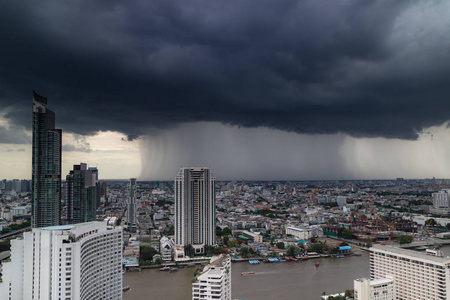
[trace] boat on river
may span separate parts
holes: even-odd
[[[170,271],[170,267],[166,266],[164,267],[159,269],[159,271]]]
[[[255,275],[255,272],[243,272],[242,271],[241,276],[246,276]]]
[[[130,290],[130,286],[128,285],[124,287],[123,288],[123,292],[125,292],[129,290]]]

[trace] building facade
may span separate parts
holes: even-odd
[[[292,235],[298,239],[299,239],[307,241],[311,236],[312,238],[311,231],[311,230],[301,228],[291,227],[286,227],[285,232],[286,230],[286,235]]]
[[[372,280],[364,278],[354,280],[354,300],[395,300],[394,284],[393,279],[387,278]]]
[[[386,246],[376,245],[370,249],[370,276],[372,280],[376,280],[386,278],[391,278],[394,282],[395,299],[410,300],[417,300],[450,299],[450,259],[426,254],[421,252]]]
[[[206,266],[201,274],[196,279],[192,286],[192,300],[231,300],[231,256],[224,254],[212,258],[210,264]]]
[[[192,245],[197,253],[203,253],[205,245],[216,245],[215,220],[215,178],[212,176],[210,168],[200,167],[194,168],[181,168],[179,174],[176,176],[174,185],[175,199],[175,243],[178,245]]]
[[[167,262],[173,261],[172,260],[173,254],[175,246],[173,240],[165,236],[164,236],[160,239],[160,243],[159,250],[161,254],[161,257],[162,261]]]
[[[52,226],[60,224],[61,186],[61,151],[62,133],[61,129],[55,129],[55,114],[47,108],[47,98],[41,96],[33,91],[33,118],[32,127],[33,131],[32,136],[32,228]]]
[[[136,197],[135,193],[136,185],[136,178],[131,178],[130,181],[129,190],[129,194],[127,206],[127,220],[128,228],[131,232],[135,232],[137,231],[136,212]]]
[[[66,177],[66,224],[74,224],[86,222],[95,221],[96,217],[97,201],[96,193],[97,191],[96,184],[97,180],[96,173],[93,173],[91,168],[88,169],[86,163],[80,163],[80,165],[74,165],[73,168]]]
[[[343,207],[346,206],[347,202],[347,197],[343,196],[338,196],[336,200],[337,203],[339,207]]]
[[[449,196],[447,191],[445,190],[441,191],[437,192],[439,193],[432,193],[432,197],[433,205],[434,208],[449,208]]]
[[[11,261],[3,265],[3,281],[0,285],[0,299],[18,300],[47,299],[52,300],[61,299],[65,300],[122,299],[122,228],[108,230],[105,222],[91,222],[81,224],[36,228],[29,232],[24,233],[23,239],[16,239],[11,241]]]

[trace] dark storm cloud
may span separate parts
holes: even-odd
[[[139,136],[137,135],[127,135],[126,137],[122,138],[122,141],[133,141],[139,139]]]
[[[445,1],[412,2],[408,1],[252,1],[167,1],[9,1],[2,1],[0,13],[0,107],[9,110],[5,117],[13,123],[30,127],[32,89],[49,98],[50,108],[57,113],[57,126],[77,134],[90,134],[100,130],[122,131],[129,141],[155,127],[164,128],[191,121],[214,121],[248,127],[262,126],[301,133],[332,133],[341,132],[356,136],[414,139],[425,128],[449,120],[450,71],[449,34],[445,21]]]

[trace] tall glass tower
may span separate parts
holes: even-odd
[[[211,175],[211,168],[199,167],[194,168],[181,168],[179,173],[175,179],[174,187],[175,191],[175,243],[178,245],[192,245],[197,253],[203,253],[205,245],[216,245],[215,218],[215,178]]]
[[[61,153],[62,133],[61,129],[55,129],[55,114],[51,110],[47,109],[47,98],[41,96],[33,91],[33,122],[32,151],[32,228],[60,225],[61,181]]]

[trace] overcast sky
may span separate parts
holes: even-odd
[[[33,89],[49,99],[49,108],[56,112],[56,126],[64,130],[63,177],[74,164],[82,162],[98,166],[101,178],[173,179],[180,166],[211,166],[218,179],[328,179],[450,177],[449,139],[450,98],[450,1],[330,1],[266,1],[262,0],[232,1],[174,1],[168,0],[138,1],[26,1],[4,0],[0,7],[0,178],[31,178],[30,126]]]

